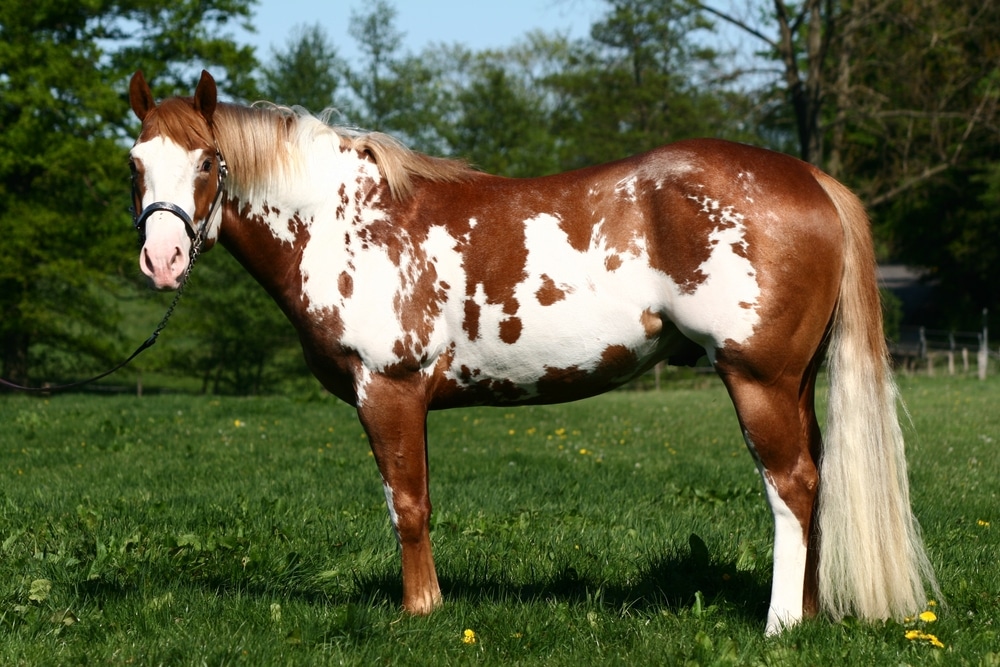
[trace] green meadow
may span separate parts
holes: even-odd
[[[874,624],[813,618],[773,639],[762,636],[771,578],[771,522],[759,478],[745,450],[727,394],[717,380],[673,381],[660,391],[622,391],[567,405],[456,410],[431,414],[429,427],[434,549],[446,605],[428,618],[402,615],[398,556],[376,467],[352,409],[326,396],[223,398],[208,395],[0,397],[0,665],[306,665],[347,664],[744,665],[1000,665],[1000,378],[901,378],[899,382],[913,422],[907,425],[912,498],[944,594],[919,619]]]

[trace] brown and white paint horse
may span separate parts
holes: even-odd
[[[131,152],[138,210],[148,209],[140,265],[157,288],[177,289],[188,265],[193,236],[182,215],[152,203],[168,201],[204,231],[206,249],[219,240],[275,299],[298,331],[309,366],[325,388],[357,409],[381,473],[391,519],[401,546],[404,610],[429,614],[442,600],[431,551],[426,426],[427,411],[451,407],[563,402],[594,395],[625,383],[663,359],[708,356],[731,395],[747,445],[760,471],[774,519],[774,575],[766,628],[769,634],[817,612],[880,619],[914,613],[925,603],[925,584],[936,587],[910,508],[904,446],[896,411],[897,391],[888,365],[868,218],[858,200],[842,185],[809,164],[770,151],[717,140],[688,140],[609,164],[541,178],[509,179],[476,172],[461,163],[420,155],[377,133],[365,134],[333,128],[304,113],[218,103],[215,81],[205,72],[192,98],[170,98],[157,105],[141,72],[131,79],[130,103],[143,128]],[[828,352],[831,381],[825,440],[813,409],[817,372]],[[220,177],[220,155],[228,161],[228,177]]]

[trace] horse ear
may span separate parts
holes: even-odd
[[[141,70],[137,70],[131,77],[129,91],[129,99],[131,108],[139,120],[143,121],[148,113],[156,106],[152,93],[145,79]]]
[[[213,77],[204,69],[194,95],[194,109],[201,114],[209,125],[212,125],[213,117],[217,101],[217,87]]]

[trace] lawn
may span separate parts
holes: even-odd
[[[446,606],[427,619],[401,615],[399,565],[378,473],[353,410],[329,397],[71,396],[46,398],[0,397],[0,657],[2,665],[552,664],[829,665],[941,664],[1000,667],[1000,379],[900,378],[913,423],[907,427],[913,502],[946,599],[927,606],[937,619],[875,624],[815,619],[770,640],[762,635],[770,583],[771,522],[758,476],[742,442],[730,402],[718,381],[674,382],[660,392],[619,392],[562,406],[434,412],[429,426],[434,548]]]

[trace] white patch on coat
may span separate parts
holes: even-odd
[[[484,285],[474,285],[471,299],[479,306],[477,338],[471,342],[461,329],[464,316],[465,275],[445,279],[458,292],[441,315],[447,322],[442,324],[455,339],[450,377],[461,384],[461,370],[465,368],[479,371],[475,379],[508,379],[531,396],[535,383],[550,369],[575,368],[586,373],[595,370],[608,346],[621,345],[633,351],[640,360],[655,353],[656,341],[648,339],[641,317],[645,309],[659,309],[667,277],[649,267],[644,239],[635,238],[628,252],[609,247],[599,224],[587,249],[581,252],[571,246],[556,214],[542,213],[523,222],[527,251],[524,279],[514,288],[519,310],[513,315],[520,320],[521,330],[517,341],[511,345],[500,338],[501,323],[511,317],[500,303],[489,303]],[[562,287],[563,298],[547,305],[540,304],[537,295],[547,279]],[[605,262],[613,254],[623,261],[617,270],[608,272]]]
[[[737,179],[744,192],[744,197],[747,202],[751,204],[755,201],[753,195],[757,188],[755,175],[751,172],[742,171],[737,174]]]
[[[634,203],[636,200],[636,193],[637,177],[633,175],[622,179],[616,184],[614,189],[615,193],[627,201]]]
[[[794,625],[801,621],[803,610],[803,602],[807,549],[806,537],[802,525],[780,496],[770,474],[762,465],[756,447],[745,430],[743,435],[764,483],[766,495],[774,521],[774,535],[772,589],[765,630],[767,635],[776,635],[784,628]]]
[[[802,617],[802,611],[807,548],[802,525],[780,496],[768,472],[764,469],[761,474],[764,481],[767,496],[774,519],[774,540],[772,588],[765,630],[766,634],[771,635],[777,634],[784,628],[798,623]]]
[[[436,272],[436,288],[445,295],[439,312],[426,311],[429,338],[419,353],[425,372],[432,372],[442,354],[451,355],[449,377],[461,385],[467,368],[477,374],[473,381],[494,379],[511,382],[529,396],[550,369],[572,369],[584,373],[595,371],[610,346],[628,349],[640,364],[662,352],[643,324],[644,314],[652,313],[674,322],[685,335],[702,345],[710,355],[728,341],[745,342],[758,322],[754,305],[760,293],[752,265],[733,250],[745,245],[743,216],[706,198],[702,205],[719,222],[711,235],[712,252],[700,269],[708,277],[689,294],[668,275],[651,267],[645,238],[637,234],[623,248],[609,243],[603,231],[613,220],[598,222],[582,252],[571,245],[557,213],[541,213],[523,221],[527,254],[524,279],[515,287],[516,314],[505,313],[502,304],[489,302],[485,285],[468,285],[468,269],[460,252],[469,237],[455,238],[442,226],[430,225],[419,249],[404,227],[393,228],[400,245],[396,263],[382,246],[364,241],[366,228],[384,221],[383,203],[366,195],[372,184],[382,182],[376,166],[331,139],[328,146],[315,136],[295,179],[284,179],[252,206],[278,240],[292,242],[288,219],[297,215],[307,234],[298,269],[310,313],[335,311],[344,327],[339,346],[356,352],[367,372],[378,372],[400,361],[394,345],[406,337],[397,310],[416,286],[416,258],[426,256]],[[467,293],[479,307],[477,337],[471,341],[464,329]],[[520,333],[513,345],[500,339],[501,324],[513,317],[520,321]],[[541,305],[537,295],[544,285],[559,285],[562,299]],[[637,177],[618,182],[622,197],[635,197]],[[340,293],[341,276],[345,271],[353,280],[350,294]],[[356,388],[363,402],[366,384],[361,378]],[[470,227],[483,222],[469,217]],[[264,214],[264,200],[272,214]],[[607,270],[612,257],[616,269]]]
[[[383,486],[389,515],[396,539],[398,544],[401,544],[401,540],[398,525],[398,515],[393,500],[394,494],[392,489],[383,477]]]
[[[701,205],[701,210],[715,226],[708,239],[711,250],[709,257],[699,266],[699,272],[706,277],[691,294],[676,289],[670,304],[671,317],[684,334],[703,345],[713,363],[716,351],[731,341],[742,345],[752,336],[760,320],[756,307],[761,291],[756,279],[757,272],[745,255],[748,245],[745,237],[746,227],[743,215],[730,206],[722,206],[719,201],[706,196],[688,197]]]

